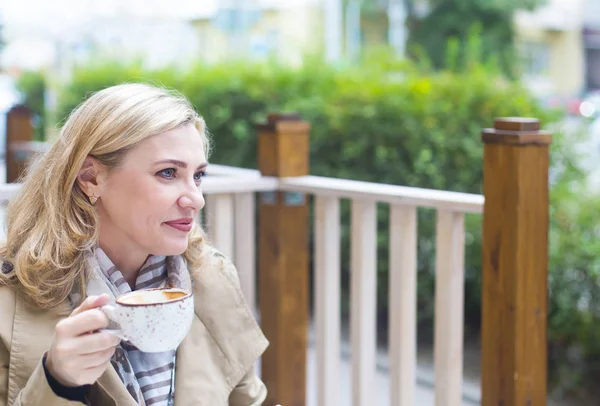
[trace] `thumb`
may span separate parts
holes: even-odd
[[[71,316],[74,316],[88,310],[103,306],[111,300],[107,294],[102,294],[98,296],[95,295],[89,296],[71,313]]]

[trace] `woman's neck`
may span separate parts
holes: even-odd
[[[114,223],[100,205],[98,208],[98,214],[100,219],[99,230],[99,245],[111,261],[120,272],[133,290],[140,270],[148,258],[150,253],[129,237],[118,225]]]
[[[101,238],[99,245],[106,255],[121,273],[132,290],[134,289],[138,274],[148,257],[148,254],[137,254],[133,251],[128,249],[124,249],[114,244],[104,244]]]

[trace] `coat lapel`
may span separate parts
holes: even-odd
[[[113,366],[111,364],[93,387],[90,394],[90,398],[92,405],[131,406],[138,406],[138,404],[132,397],[121,380]]]
[[[221,257],[215,257],[215,266],[205,267],[205,270],[194,277],[194,296],[196,317],[187,336],[178,349],[177,356],[175,387],[175,406],[207,405],[214,406],[228,404],[228,398],[231,391],[254,364],[267,347],[268,343],[245,301],[237,280],[236,270],[230,262]]]
[[[175,406],[218,406],[227,404],[228,395],[226,377],[231,374],[232,368],[224,353],[219,350],[218,346],[200,319],[196,317],[193,321],[190,331],[177,351],[175,385]]]

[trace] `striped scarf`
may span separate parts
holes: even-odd
[[[111,362],[133,399],[141,406],[169,406],[173,404],[174,395],[175,351],[171,351],[159,353],[143,353],[130,343],[122,341],[116,350]],[[191,283],[185,260],[180,256],[150,256],[142,267],[136,280],[134,290],[168,287],[175,287],[191,291]],[[101,249],[96,247],[95,255],[89,258],[91,274],[88,279],[87,295],[96,295],[102,293],[108,293],[113,302],[117,296],[132,291],[121,273]]]

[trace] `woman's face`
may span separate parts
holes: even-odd
[[[120,166],[108,173],[102,183],[100,199],[96,205],[100,224],[100,246],[106,246],[111,251],[126,251],[137,257],[144,257],[148,255],[180,255],[187,249],[188,236],[198,212],[205,204],[201,189],[201,182],[207,166],[203,138],[195,127],[190,124],[146,139],[136,148],[128,152]]]

